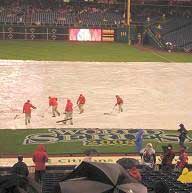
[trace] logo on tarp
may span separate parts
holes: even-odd
[[[78,141],[83,143],[83,145],[87,146],[91,146],[116,145],[133,145],[135,140],[136,132],[137,134],[138,129],[92,129],[94,128],[88,129],[90,128],[84,129],[66,129],[62,128],[60,129],[48,129],[48,133],[40,133],[28,135],[24,140],[23,144],[46,144],[62,142],[76,142]],[[172,132],[168,132],[161,130],[145,130],[144,139],[145,140],[150,140],[158,142],[162,142],[166,143],[172,142],[176,142],[178,141],[178,137],[176,133]],[[192,140],[189,136],[186,141],[187,142],[192,142]]]

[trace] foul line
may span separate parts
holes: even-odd
[[[152,52],[153,54],[163,59],[168,62],[173,63],[175,61],[170,60],[163,56],[162,56],[159,54],[155,52]]]

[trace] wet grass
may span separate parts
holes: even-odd
[[[3,41],[3,39],[0,43],[0,59],[28,60],[35,60],[58,61],[82,61],[115,62],[192,62],[192,54],[178,53],[170,53],[149,49],[140,49],[133,46],[129,46],[124,43],[104,43],[82,42],[75,42],[53,41],[34,41],[14,40],[8,41],[10,40]]]

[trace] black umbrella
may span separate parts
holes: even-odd
[[[121,165],[124,169],[132,169],[130,168],[135,167],[139,165],[139,161],[133,158],[122,158],[118,160],[117,163]]]
[[[24,185],[28,183],[27,179],[24,177],[23,177],[16,175],[3,175],[5,176],[0,176],[0,192],[5,193],[3,192],[7,193],[5,192],[14,193],[19,193],[19,191],[18,187],[21,187],[21,189]]]
[[[65,181],[59,183],[61,193],[80,193],[78,192],[87,193],[147,193],[147,191],[146,187],[141,184],[140,184],[134,179],[118,164],[103,163],[87,162],[82,162],[77,168],[77,169],[70,174],[66,179]],[[140,189],[139,190],[138,192],[136,188]]]

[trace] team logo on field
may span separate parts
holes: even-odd
[[[92,129],[94,128],[88,129],[90,128],[84,129],[66,129],[62,128],[60,129],[49,129],[47,133],[40,133],[28,135],[24,140],[23,144],[45,144],[63,142],[75,142],[79,141],[83,143],[83,145],[88,146],[93,146],[116,145],[133,145],[135,140],[136,132],[137,134],[138,129]],[[172,142],[176,142],[178,141],[178,137],[176,133],[172,132],[168,132],[161,130],[145,130],[144,139],[145,140],[152,140],[160,143],[162,142],[166,143]],[[192,138],[188,137],[186,141],[187,142],[192,142]]]

